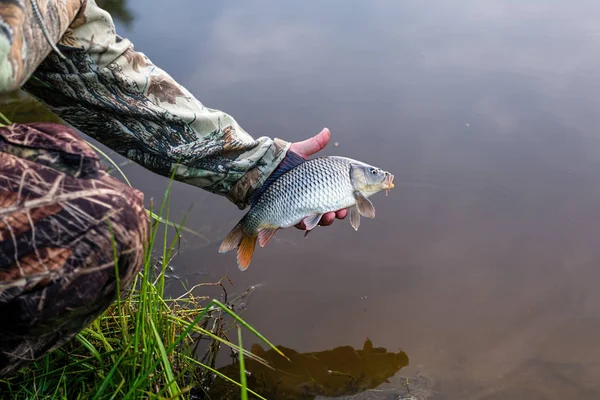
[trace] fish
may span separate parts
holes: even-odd
[[[325,213],[348,208],[351,225],[355,230],[359,229],[361,216],[372,219],[375,217],[375,209],[369,197],[383,190],[387,191],[393,188],[394,175],[377,167],[347,157],[333,156],[320,157],[308,160],[293,152],[289,151],[277,170],[268,177],[260,190],[255,191],[249,199],[250,209],[223,240],[219,248],[219,253],[226,253],[237,249],[237,263],[240,270],[245,271],[251,263],[257,240],[260,247],[264,247],[274,236],[277,230],[294,226],[303,221],[306,228],[305,236],[316,227]]]

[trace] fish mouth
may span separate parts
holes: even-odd
[[[395,185],[393,184],[394,176],[388,172],[384,182],[384,185],[386,196],[388,195],[388,191],[393,188],[394,188]]]
[[[393,184],[394,176],[395,175],[389,174],[386,179],[387,188],[390,189],[394,188],[396,186]]]

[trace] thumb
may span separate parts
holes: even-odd
[[[299,154],[304,157],[307,157],[323,149],[328,143],[330,139],[330,132],[328,128],[324,128],[321,132],[314,136],[306,140],[299,142],[293,143],[289,149],[294,152]]]

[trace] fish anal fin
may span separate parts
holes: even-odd
[[[305,227],[306,231],[310,231],[316,227],[320,221],[323,215],[324,214],[313,214],[304,218],[303,220]]]
[[[352,226],[356,231],[359,229],[360,223],[360,213],[357,206],[355,205],[350,208],[349,211],[350,222]]]
[[[357,191],[358,192],[354,192],[354,196],[356,201],[356,205],[361,216],[372,219],[375,218],[375,210],[373,205],[370,200],[361,193]]]
[[[272,239],[279,228],[277,227],[266,227],[268,228],[263,228],[259,230],[258,235],[258,242],[260,247],[263,247]]]
[[[251,263],[256,243],[257,236],[243,235],[240,243],[238,248],[237,255],[238,266],[241,271],[246,270]]]
[[[242,226],[239,222],[228,234],[224,239],[219,248],[219,253],[226,253],[237,248],[241,241],[243,236]]]

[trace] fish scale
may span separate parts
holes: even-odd
[[[355,160],[343,157],[322,157],[305,161],[296,155],[299,160],[293,159],[296,164],[279,176],[275,176],[273,181],[257,196],[248,212],[224,240],[219,250],[223,253],[238,248],[238,265],[243,271],[250,262],[257,238],[262,248],[271,238],[277,229],[291,227],[304,220],[309,230],[314,227],[323,214],[330,212],[352,207],[356,208],[356,214],[353,219],[351,209],[351,223],[358,229],[360,207],[357,203],[357,197],[363,201],[363,207],[370,209],[373,217],[374,211],[371,204],[366,198],[380,190],[392,188],[393,175],[379,169]],[[373,174],[381,178],[369,186],[370,193],[361,193],[356,180],[367,179],[354,177],[352,173],[354,167],[362,170],[363,175]]]

